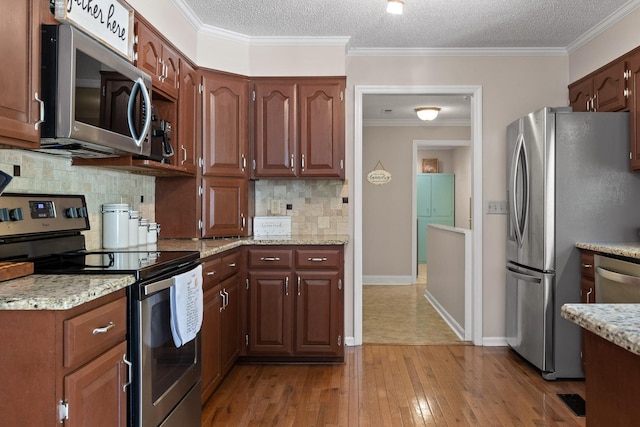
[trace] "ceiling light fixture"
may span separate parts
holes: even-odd
[[[415,109],[418,118],[424,121],[429,121],[433,120],[438,116],[440,109],[439,107],[420,107]]]
[[[404,0],[388,0],[387,8],[386,11],[391,14],[395,14],[398,15],[403,13],[403,10]]]

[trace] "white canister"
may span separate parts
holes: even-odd
[[[159,231],[158,224],[154,222],[149,222],[148,232],[147,239],[147,244],[154,243],[156,243],[158,239],[158,235]]]
[[[146,245],[147,241],[148,234],[149,224],[148,220],[144,218],[140,218],[138,228],[138,244],[141,245]]]
[[[108,249],[116,249],[128,247],[129,237],[129,227],[128,223],[129,217],[129,204],[102,204],[102,247]]]
[[[128,246],[138,246],[138,233],[139,219],[140,215],[139,211],[129,210],[129,231]]]

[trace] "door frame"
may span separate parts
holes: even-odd
[[[362,264],[363,208],[362,204],[363,170],[363,98],[365,94],[401,94],[466,95],[471,97],[472,180],[472,275],[471,313],[465,313],[465,317],[471,316],[471,341],[476,345],[482,345],[482,219],[482,86],[406,86],[384,85],[379,86],[357,85],[354,88],[354,225],[353,237],[354,253],[354,296],[353,300],[354,330],[354,345],[362,345],[362,326],[363,320],[362,299],[363,273]]]

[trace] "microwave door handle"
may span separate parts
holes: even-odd
[[[135,82],[132,88],[128,106],[128,123],[131,134],[136,146],[140,147],[149,129],[151,122],[151,102],[146,88],[142,79],[139,77]],[[144,103],[145,119],[142,131],[139,136],[135,133],[134,121],[135,99],[138,91],[141,90]]]

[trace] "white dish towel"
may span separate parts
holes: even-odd
[[[170,320],[172,334],[176,347],[180,347],[185,344],[194,339],[201,328],[203,316],[202,266],[200,264],[198,267],[188,272],[173,277],[174,283],[170,290],[171,322]]]

